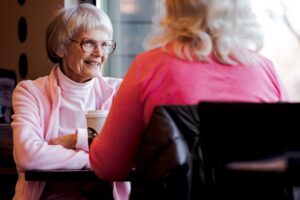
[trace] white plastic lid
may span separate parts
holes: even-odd
[[[107,116],[109,112],[109,110],[95,110],[91,111],[87,111],[86,116],[87,117],[107,117]]]

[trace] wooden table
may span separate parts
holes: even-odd
[[[28,181],[84,181],[99,181],[100,179],[95,175],[93,171],[88,169],[74,170],[66,170],[63,169],[59,170],[36,170],[26,171],[25,174],[25,180]]]

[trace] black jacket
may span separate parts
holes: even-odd
[[[150,199],[198,199],[205,194],[204,189],[204,175],[201,149],[199,143],[199,119],[196,105],[184,106],[169,106],[159,106],[155,108],[151,118],[144,133],[141,147],[137,158],[136,165],[135,177],[132,183],[132,190],[131,199],[141,199],[145,200]]]

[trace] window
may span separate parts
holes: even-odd
[[[98,0],[96,5],[100,5],[106,12],[109,16],[112,22],[114,30],[114,39],[117,43],[117,48],[113,55],[111,55],[104,69],[104,74],[108,76],[119,77],[123,77],[127,71],[130,64],[138,53],[144,51],[143,44],[145,38],[151,29],[152,19],[157,4],[159,0],[102,0]]]
[[[300,49],[300,26],[298,22],[300,5],[299,0],[252,0],[254,11],[258,14],[258,19],[262,26],[265,38],[265,43],[261,53],[272,60],[290,96],[292,101],[300,101],[300,61],[299,57]],[[107,12],[112,21],[114,29],[114,38],[117,43],[117,48],[115,52],[109,59],[104,70],[104,74],[108,76],[119,77],[123,77],[134,57],[140,52],[144,51],[143,44],[144,40],[150,31],[151,27],[152,19],[155,9],[159,9],[159,3],[162,3],[162,0],[93,0]]]
[[[292,101],[300,101],[300,61],[299,57],[300,49],[300,24],[298,23],[300,15],[299,9],[300,7],[300,0],[251,0],[258,16],[258,19],[262,26],[264,34],[265,40],[264,48],[262,49],[261,53],[270,59],[274,64],[285,86]]]

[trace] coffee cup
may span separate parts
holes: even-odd
[[[98,135],[99,134],[104,124],[106,119],[109,112],[109,110],[94,110],[92,111],[88,111],[86,114],[87,125],[88,131],[93,133],[94,134]]]

